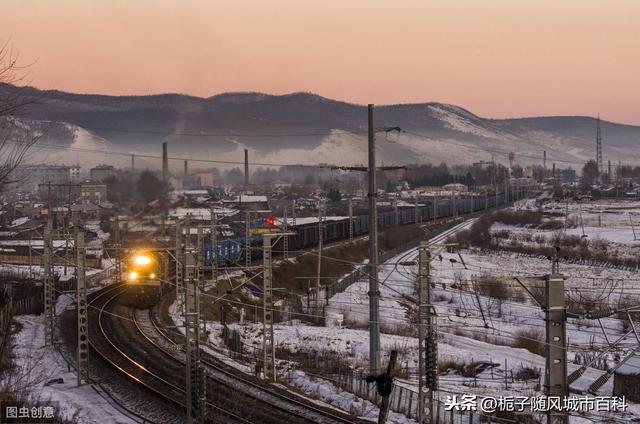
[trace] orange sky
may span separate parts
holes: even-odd
[[[31,81],[36,87],[107,94],[144,94],[175,91],[206,97],[223,91],[260,91],[278,94],[308,90],[332,98],[361,103],[396,103],[438,101],[461,105],[482,116],[501,117],[560,114],[601,115],[608,120],[640,124],[640,1],[632,0],[184,0],[3,0],[0,17],[0,40],[10,37],[23,62],[38,61],[31,69]]]

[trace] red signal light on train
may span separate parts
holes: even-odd
[[[273,217],[269,217],[267,220],[268,227],[269,226],[274,226],[276,223],[276,219]]]

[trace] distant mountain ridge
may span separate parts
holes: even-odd
[[[158,153],[160,143],[169,141],[171,152],[203,158],[238,158],[238,151],[246,147],[252,151],[252,158],[288,163],[324,162],[341,164],[366,161],[366,106],[329,99],[315,94],[300,92],[283,95],[272,95],[258,92],[222,93],[206,98],[177,94],[163,94],[143,96],[110,96],[24,88],[22,94],[37,101],[22,113],[21,118],[39,121],[63,122],[86,131],[105,148],[122,151]],[[378,143],[381,161],[387,163],[409,163],[430,162],[465,163],[492,158],[505,163],[507,152],[513,151],[522,163],[541,163],[543,150],[547,151],[548,163],[557,162],[559,166],[573,165],[578,166],[595,155],[596,120],[592,117],[572,116],[558,116],[504,119],[492,119],[480,117],[461,107],[439,103],[414,103],[376,106],[374,118],[377,126],[400,126],[404,131],[394,144]],[[640,127],[601,121],[605,160],[640,161]],[[57,139],[58,144],[71,146],[76,139],[62,136]],[[0,85],[0,96],[16,88],[6,85]]]

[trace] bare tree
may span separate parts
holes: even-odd
[[[18,61],[18,55],[7,40],[4,44],[0,44],[0,193],[11,181],[12,173],[25,159],[28,152],[41,136],[42,132],[35,133],[17,118],[27,105],[34,101],[33,97],[25,94],[25,80],[27,76],[28,66],[19,66]]]

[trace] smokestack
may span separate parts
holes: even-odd
[[[168,165],[167,146],[167,142],[163,142],[162,147],[162,174],[163,182],[167,183],[168,177]]]
[[[244,168],[245,180],[244,184],[246,188],[249,184],[249,168],[248,153],[248,149],[244,149]]]
[[[188,161],[186,160],[184,160],[184,173],[182,185],[184,190],[185,189],[187,188],[186,183],[187,183],[188,167]]]

